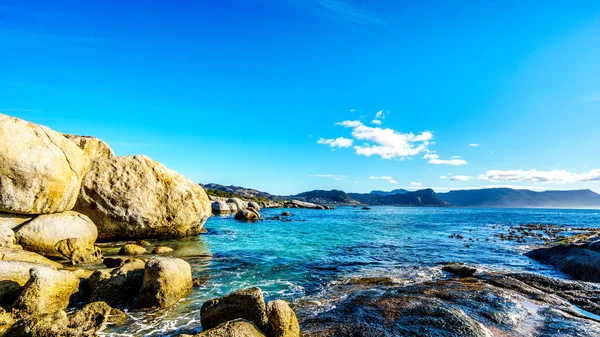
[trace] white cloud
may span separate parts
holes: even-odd
[[[440,179],[448,179],[448,177],[444,175],[442,175],[441,174]]]
[[[380,178],[375,176],[374,176],[370,176],[369,179],[372,180],[376,180]]]
[[[490,170],[485,173],[478,176],[478,180],[484,180],[494,182],[519,181],[538,183],[570,183],[596,181],[600,181],[600,169],[593,169],[584,173],[574,173],[564,170],[539,171],[534,169],[535,170]]]
[[[319,144],[324,144],[328,145],[333,148],[337,147],[342,148],[347,148],[353,145],[353,140],[342,137],[338,137],[340,138],[332,139],[327,139],[321,138],[316,142]]]
[[[353,108],[348,111],[352,112],[355,112],[356,110]]]
[[[381,110],[377,112],[375,116],[378,119],[384,119],[385,117],[385,115],[383,111]]]
[[[330,174],[312,174],[308,176],[310,177],[325,178],[331,178],[335,180],[342,180],[348,177],[346,175]]]
[[[451,159],[459,159],[462,157],[460,156],[452,156]]]
[[[411,182],[410,185],[413,186],[417,187],[421,187],[423,184],[419,182]]]
[[[385,180],[392,184],[397,184],[397,181],[395,180],[390,176],[381,176],[380,179]]]
[[[382,121],[377,119],[375,119],[371,121],[372,124],[377,125],[381,125],[382,123]]]
[[[467,146],[471,147],[479,147],[479,144],[475,143],[472,143]]]
[[[370,156],[375,155],[379,156],[385,159],[399,158],[418,155],[422,152],[426,151],[431,139],[433,138],[433,134],[426,131],[420,134],[416,135],[412,133],[402,133],[388,128],[384,129],[377,127],[370,127],[363,124],[359,121],[353,121],[347,120],[336,124],[346,127],[352,128],[352,136],[357,140],[363,140],[371,143],[362,145],[363,146],[355,145],[354,149],[358,155]]]
[[[431,152],[430,153],[426,153],[423,158],[426,159],[438,159],[439,157],[440,156],[435,153]]]
[[[472,176],[458,175],[451,177],[452,182],[453,181],[467,181],[473,178]]]
[[[465,160],[461,159],[457,159],[443,160],[437,158],[433,158],[428,161],[428,163],[438,165],[451,165],[455,166],[466,165],[469,163]]]

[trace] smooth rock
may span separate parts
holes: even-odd
[[[195,335],[195,337],[266,337],[252,322],[241,319],[237,319],[223,323],[212,329],[203,332],[199,334]]]
[[[241,318],[252,322],[258,326],[261,331],[267,331],[268,327],[268,319],[266,313],[266,307],[262,291],[257,287],[253,287],[238,291],[222,297],[210,300],[204,303],[201,308],[201,323],[204,330],[212,329],[225,322]]]
[[[54,271],[55,269],[36,263],[17,261],[0,261],[0,305],[10,305],[18,298],[22,291],[24,285],[30,280],[30,270],[33,268],[47,268]]]
[[[238,198],[230,198],[225,202],[228,204],[235,204],[236,206],[237,211],[244,210],[248,207],[247,203],[242,200]]]
[[[231,213],[231,210],[227,203],[219,200],[220,201],[214,201],[211,205],[213,214],[227,214]]]
[[[154,257],[146,263],[143,279],[143,284],[136,305],[139,308],[149,308],[158,307],[163,308],[170,307],[187,294],[192,288],[192,280],[191,267],[186,261],[176,258],[158,257]]]
[[[120,255],[125,255],[129,256],[140,255],[144,254],[147,252],[146,248],[139,246],[135,244],[126,244],[121,247],[121,248],[118,253]]]
[[[236,203],[231,202],[227,202],[227,204],[229,208],[231,213],[237,213],[239,210]]]
[[[452,263],[443,266],[442,269],[443,270],[452,274],[456,275],[460,277],[470,277],[474,275],[477,270],[474,268],[468,267],[468,266],[456,263]]]
[[[135,243],[136,245],[144,247],[152,246],[152,245],[149,241],[145,240],[137,240]]]
[[[102,258],[101,249],[97,247],[92,244],[87,240],[79,238],[70,238],[59,241],[55,246],[55,250],[57,251],[66,258],[70,260],[73,265],[84,263],[89,263],[94,262]]]
[[[257,212],[252,209],[245,209],[240,211],[239,211],[235,214],[234,218],[237,220],[242,221],[246,221],[251,222],[260,220],[260,216],[258,212]]]
[[[267,303],[266,306],[266,310],[271,337],[300,337],[300,327],[296,316],[294,312],[285,301],[279,300],[275,300]]]
[[[89,165],[89,161],[82,150],[61,134],[46,127],[8,116],[0,114],[0,144],[11,144],[0,148],[0,211],[21,214],[41,214],[62,212],[72,209],[77,199],[83,177]]]
[[[79,288],[79,278],[69,271],[59,271],[44,267],[37,267],[30,270],[30,277],[24,287],[23,291],[13,304],[13,310],[16,310],[20,315],[27,314],[33,315],[54,313],[53,312],[66,309],[69,304],[71,296],[78,292]]]
[[[138,259],[132,259],[116,269],[102,269],[95,272],[88,278],[85,284],[86,291],[89,302],[100,301],[104,301],[112,307],[122,308],[130,306],[139,293],[143,283],[145,262]]]
[[[99,238],[104,240],[125,238],[180,237],[198,234],[211,213],[210,201],[202,187],[180,174],[145,156],[137,156],[101,158],[94,161],[84,178],[80,194],[75,209],[89,216],[98,228]]]
[[[0,260],[5,261],[18,261],[29,262],[44,265],[55,268],[60,268],[63,266],[59,263],[51,260],[43,256],[36,253],[20,249],[10,248],[0,248]]]
[[[22,225],[16,232],[16,238],[19,244],[26,249],[43,255],[57,257],[64,257],[55,248],[56,244],[62,240],[72,238],[77,238],[88,243],[89,245],[93,245],[98,235],[97,229],[93,222],[85,215],[71,211],[59,213],[41,215]]]
[[[261,208],[259,204],[255,202],[249,202],[248,205],[248,207],[254,208],[256,211],[260,211]]]
[[[65,137],[74,143],[80,148],[81,148],[90,161],[91,162],[99,158],[109,158],[115,156],[114,152],[110,146],[103,141],[97,138],[89,136],[81,136],[69,134],[63,134],[64,138]]]
[[[292,215],[289,211],[286,211],[282,212],[281,216],[290,216]]]
[[[164,254],[169,253],[175,251],[171,248],[166,246],[158,246],[153,249],[152,254]]]

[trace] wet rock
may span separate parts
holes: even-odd
[[[577,245],[560,245],[549,248],[539,248],[526,253],[526,256],[544,263],[552,265],[559,270],[580,280],[592,282],[600,282],[600,253],[593,250],[587,249],[583,246]]]
[[[234,218],[237,220],[242,221],[252,222],[260,220],[260,216],[258,212],[257,212],[252,209],[245,209],[241,211],[239,211],[236,213]]]
[[[133,256],[138,255],[142,255],[146,253],[147,251],[145,247],[139,246],[135,244],[124,244],[119,251],[119,255]]]
[[[175,251],[171,248],[166,246],[158,246],[153,249],[152,254],[164,254],[169,253]]]
[[[93,273],[87,280],[85,287],[89,302],[99,301],[103,301],[112,307],[121,308],[130,306],[139,293],[143,283],[145,262],[136,258],[126,262],[120,267],[112,270],[108,269],[99,270]]]
[[[97,225],[99,238],[105,240],[110,240],[127,238],[180,237],[198,234],[211,213],[210,200],[202,187],[180,174],[145,156],[139,155],[122,157],[100,158],[93,162],[84,178],[75,210],[87,215]]]
[[[194,288],[199,287],[203,285],[208,281],[209,277],[208,276],[205,276],[201,277],[194,277],[192,280],[192,285]]]
[[[369,210],[372,208],[366,207],[362,207],[362,210]]]
[[[39,254],[20,249],[12,248],[4,248],[0,247],[0,261],[16,261],[29,262],[43,265],[55,268],[60,268],[63,266],[59,263],[51,260]]]
[[[206,302],[202,305],[200,314],[202,327],[206,330],[214,328],[225,322],[237,319],[244,319],[252,322],[258,326],[261,331],[267,331],[268,327],[268,319],[266,315],[266,307],[262,291],[257,287],[247,288],[222,297],[210,300]]]
[[[285,211],[281,213],[281,216],[290,216],[292,215],[289,211]]]
[[[231,213],[231,210],[227,203],[223,201],[214,201],[211,205],[213,214],[227,214]]]
[[[454,263],[451,264],[443,265],[442,270],[443,270],[449,273],[456,275],[460,277],[470,277],[474,275],[477,270],[468,266],[460,264]]]
[[[8,116],[0,114],[0,144],[11,144],[0,148],[0,211],[11,213],[26,214],[41,214],[61,212],[72,209],[76,201],[84,174],[88,168],[89,162],[83,151],[61,134],[46,127]]]
[[[70,260],[73,265],[84,263],[89,263],[94,262],[102,258],[102,254],[100,249],[92,244],[88,241],[80,238],[70,238],[59,241],[55,246],[55,250],[57,251],[66,258]]]
[[[186,261],[176,258],[158,257],[154,257],[146,263],[143,279],[143,283],[139,297],[136,303],[136,307],[141,308],[149,308],[158,307],[163,308],[170,307],[187,294],[192,288],[192,282],[191,267]]]
[[[81,244],[85,242],[89,245],[93,245],[98,235],[96,227],[87,216],[73,211],[68,211],[60,213],[41,215],[22,225],[16,232],[16,240],[26,249],[46,256],[61,257],[63,256],[54,248],[58,242],[65,239],[74,238],[79,239]]]
[[[237,319],[223,323],[212,329],[203,332],[199,334],[195,335],[195,337],[265,337],[263,333],[252,322],[241,319]]]
[[[275,337],[300,337],[300,327],[296,316],[294,312],[285,301],[279,300],[274,300],[266,304],[266,310],[269,326],[270,336]]]
[[[99,158],[107,158],[114,157],[115,155],[112,149],[103,141],[97,138],[89,136],[81,136],[69,134],[63,134],[63,136],[70,140],[80,148],[81,148],[87,157],[90,163]]]
[[[21,294],[13,304],[13,309],[22,316],[27,314],[32,315],[47,314],[66,309],[69,304],[71,297],[79,291],[79,279],[72,273],[68,271],[59,271],[43,267],[35,267],[30,270],[30,277],[25,285]]]

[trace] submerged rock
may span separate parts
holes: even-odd
[[[152,254],[165,254],[175,251],[171,248],[166,246],[157,246],[152,250]]]
[[[99,238],[104,240],[128,238],[179,237],[198,234],[211,213],[210,201],[202,187],[180,174],[145,156],[138,155],[122,157],[100,158],[93,163],[85,176],[75,209],[91,218],[98,228]]]
[[[262,291],[256,287],[241,290],[219,298],[210,300],[206,302],[202,305],[200,314],[201,318],[201,323],[204,330],[212,329],[225,322],[237,319],[244,319],[252,322],[258,326],[261,331],[267,331],[268,327],[268,319],[266,313],[266,307]]]
[[[461,264],[455,263],[451,263],[443,266],[442,269],[443,270],[452,274],[456,275],[460,277],[470,277],[474,275],[477,270],[468,266]]]
[[[186,261],[176,258],[158,257],[154,257],[146,263],[143,279],[143,283],[139,297],[136,303],[136,307],[141,308],[149,308],[158,307],[163,308],[170,307],[187,294],[192,288],[192,280],[191,267]]]
[[[72,238],[76,238],[80,240],[79,245],[87,244],[89,250],[93,250],[93,245],[98,235],[97,229],[93,222],[85,215],[71,211],[68,211],[60,213],[41,215],[26,223],[19,228],[16,232],[16,240],[26,249],[46,256],[63,257],[61,253],[56,250],[56,245],[59,241]]]
[[[8,116],[0,114],[0,144],[11,144],[0,148],[0,211],[22,214],[41,214],[61,212],[72,209],[77,199],[83,177],[89,165],[88,159],[80,148],[61,134],[46,127]]]

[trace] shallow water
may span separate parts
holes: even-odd
[[[328,287],[358,277],[391,277],[400,282],[415,282],[437,276],[427,268],[443,262],[454,261],[476,264],[481,268],[533,271],[551,276],[568,278],[564,275],[521,254],[541,242],[531,239],[524,243],[495,239],[494,234],[508,231],[508,226],[530,223],[537,223],[584,227],[600,227],[600,211],[593,210],[519,209],[419,208],[397,207],[374,207],[370,210],[350,207],[339,207],[334,210],[291,209],[291,221],[267,220],[256,223],[243,223],[235,221],[231,216],[210,218],[205,225],[209,232],[198,237],[162,242],[175,249],[174,256],[179,256],[191,263],[194,276],[208,277],[208,281],[171,309],[158,312],[130,313],[130,323],[125,327],[110,327],[104,332],[112,336],[168,336],[186,332],[196,332],[200,329],[199,310],[204,301],[248,286],[260,286],[268,300],[278,298],[297,304],[326,298]],[[279,215],[283,209],[265,209],[260,212],[263,218]],[[464,236],[463,240],[448,237],[456,232]]]

